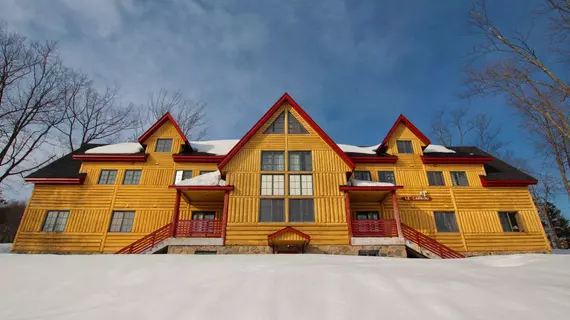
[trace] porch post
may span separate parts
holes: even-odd
[[[400,217],[398,204],[396,192],[394,189],[391,193],[392,199],[392,203],[394,211],[394,218],[396,222],[397,231],[398,235],[399,238],[403,238],[403,234],[402,230]]]
[[[172,237],[176,237],[176,232],[179,219],[180,209],[181,196],[181,192],[180,190],[176,190],[175,206],[174,207],[171,225],[172,225],[171,235]]]
[[[345,204],[346,214],[346,218],[348,229],[348,234],[351,239],[353,235],[352,224],[351,212],[350,205],[350,200],[349,193],[345,191],[344,198],[345,196]]]
[[[224,193],[223,213],[222,222],[222,233],[223,245],[225,245],[226,239],[226,232],[228,217],[229,197],[229,191],[226,190]]]

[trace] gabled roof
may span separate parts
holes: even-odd
[[[165,114],[154,124],[145,132],[138,138],[138,142],[142,144],[145,141],[159,128],[166,122],[169,121],[172,123],[182,139],[183,139],[185,143],[189,145],[189,141],[177,123],[169,112]]]
[[[377,150],[380,152],[385,149],[390,138],[394,133],[399,125],[402,124],[405,126],[425,144],[428,145],[431,143],[430,139],[428,138],[414,125],[402,114],[400,115],[382,142],[379,146]]]
[[[355,164],[338,146],[315,122],[294,100],[288,93],[285,93],[265,114],[244,136],[230,151],[220,163],[218,166],[221,170],[239,151],[260,129],[279,109],[283,103],[287,102],[304,120],[343,160],[352,170],[355,168]]]

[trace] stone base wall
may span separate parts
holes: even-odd
[[[548,251],[483,251],[481,252],[460,252],[463,254],[467,257],[485,256],[494,255],[504,255],[525,254],[549,254],[552,252]]]
[[[311,254],[325,254],[348,255],[358,255],[360,250],[378,250],[380,256],[387,257],[396,257],[405,258],[407,257],[406,250],[404,245],[368,245],[362,246],[340,245],[328,245],[323,246],[308,246],[306,249],[306,253]],[[272,254],[273,252],[272,248],[268,246],[200,246],[178,245],[170,245],[168,248],[168,254],[194,254],[198,251],[203,251],[214,252],[217,254]]]

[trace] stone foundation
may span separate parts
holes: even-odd
[[[346,255],[358,255],[360,250],[376,251],[377,249],[379,256],[388,257],[407,258],[406,250],[404,245],[364,245],[360,246],[342,245],[333,245],[313,246],[309,245],[306,249],[306,253],[311,254],[323,254]],[[214,252],[217,254],[272,254],[273,252],[272,248],[268,246],[200,246],[178,245],[170,245],[168,248],[168,254],[194,254],[198,251],[203,251],[203,253]]]
[[[504,255],[525,254],[549,254],[552,252],[548,251],[482,251],[480,252],[460,252],[463,254],[467,257],[485,256],[494,255]]]

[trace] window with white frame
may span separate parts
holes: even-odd
[[[289,222],[315,222],[314,205],[314,199],[289,199]]]
[[[409,154],[413,153],[413,149],[412,142],[408,140],[397,140],[397,147],[398,153],[403,154]]]
[[[285,216],[284,199],[260,199],[259,214],[259,222],[285,222]]]
[[[436,225],[436,228],[438,232],[459,232],[459,230],[456,219],[455,212],[434,212],[434,217]]]
[[[131,232],[134,220],[135,211],[113,211],[110,227],[109,228],[109,232]]]
[[[175,174],[175,179],[174,183],[176,184],[183,180],[189,179],[192,178],[192,170],[177,170]]]
[[[469,186],[468,180],[465,172],[463,171],[454,171],[450,172],[452,183],[455,186]]]
[[[46,216],[42,229],[43,232],[64,232],[66,225],[69,215],[69,211],[47,211]]]
[[[445,184],[443,173],[440,171],[427,171],[428,182],[430,186],[444,186]]]
[[[266,196],[276,196],[285,194],[285,176],[281,174],[277,175],[265,174],[261,174],[261,195]]]
[[[502,228],[504,232],[521,232],[523,231],[520,223],[519,222],[519,217],[517,212],[498,212]]]
[[[288,151],[289,161],[288,165],[289,171],[312,171],[312,155],[310,151]]]
[[[371,181],[371,175],[369,171],[354,171],[354,179],[358,180]]]
[[[172,148],[173,139],[157,139],[155,150],[155,152],[171,152]]]
[[[392,171],[378,171],[379,182],[391,183],[395,185],[396,185],[396,181],[394,172]]]
[[[313,179],[312,175],[303,175],[289,174],[289,195],[294,196],[309,196],[313,195]]]
[[[98,180],[98,184],[111,185],[115,183],[116,178],[117,174],[117,170],[107,170],[103,169],[105,170],[101,170],[100,175]]]
[[[140,170],[125,170],[125,173],[123,179],[123,184],[126,185],[138,185],[140,182],[142,171]]]

